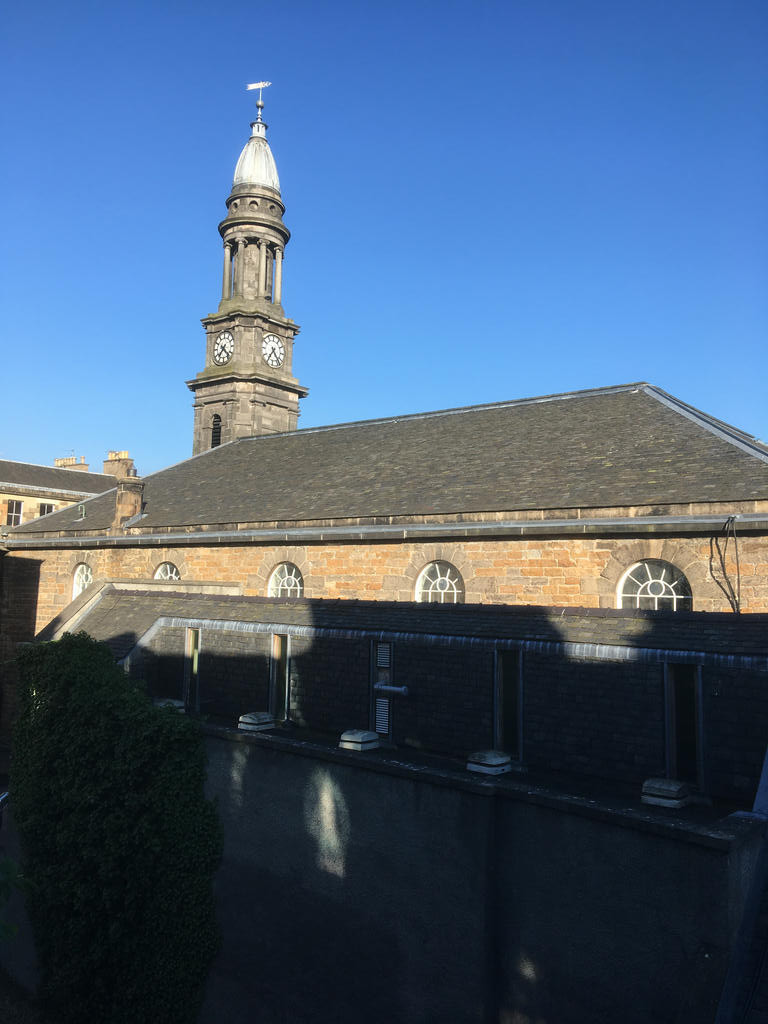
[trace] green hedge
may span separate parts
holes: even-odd
[[[214,805],[204,797],[205,753],[198,725],[173,710],[155,708],[144,693],[115,664],[109,648],[82,634],[25,649],[19,657],[20,689],[10,788],[14,816],[22,843],[26,898],[42,974],[41,997],[62,1022],[187,1024],[197,1017],[207,972],[218,943],[211,883],[221,855],[221,831]]]

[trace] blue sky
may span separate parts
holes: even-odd
[[[284,272],[284,308],[300,325],[294,372],[310,390],[299,424],[309,426],[644,380],[768,440],[768,61],[768,7],[763,0],[529,0],[253,3],[47,2],[6,9],[3,48],[2,275],[4,331],[0,457],[44,463],[73,452],[98,468],[108,448],[128,448],[145,474],[191,454],[193,398],[183,383],[203,367],[204,335],[199,319],[215,309],[220,295],[221,245],[217,227],[255,107],[245,83],[267,78],[265,114],[291,232]]]

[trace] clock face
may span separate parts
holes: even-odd
[[[285,347],[281,339],[273,334],[267,334],[263,336],[262,347],[262,354],[265,361],[270,367],[278,367],[282,365],[285,357]]]
[[[217,339],[214,346],[213,356],[214,362],[220,365],[226,364],[232,356],[234,349],[234,338],[230,331],[225,331],[220,334]]]

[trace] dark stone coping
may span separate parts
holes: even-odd
[[[356,752],[339,749],[331,738],[300,739],[287,735],[278,728],[274,731],[252,733],[225,726],[202,723],[205,736],[236,743],[243,743],[291,754],[428,783],[432,785],[461,790],[492,798],[510,799],[533,804],[561,812],[587,817],[614,825],[726,852],[763,833],[767,824],[763,817],[742,812],[722,814],[722,808],[694,806],[683,812],[650,807],[628,798],[604,792],[605,784],[598,780],[580,779],[570,788],[584,792],[571,792],[547,782],[534,782],[513,772],[499,776],[474,776],[453,760],[383,747],[376,750]],[[585,795],[590,791],[597,792],[597,796]]]

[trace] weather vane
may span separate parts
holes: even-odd
[[[269,87],[272,83],[268,81],[262,81],[254,83],[246,85],[247,91],[258,89],[259,91],[259,95],[257,103],[258,113],[257,120],[261,120],[261,111],[263,108],[264,104],[262,100],[262,92],[263,88]]]

